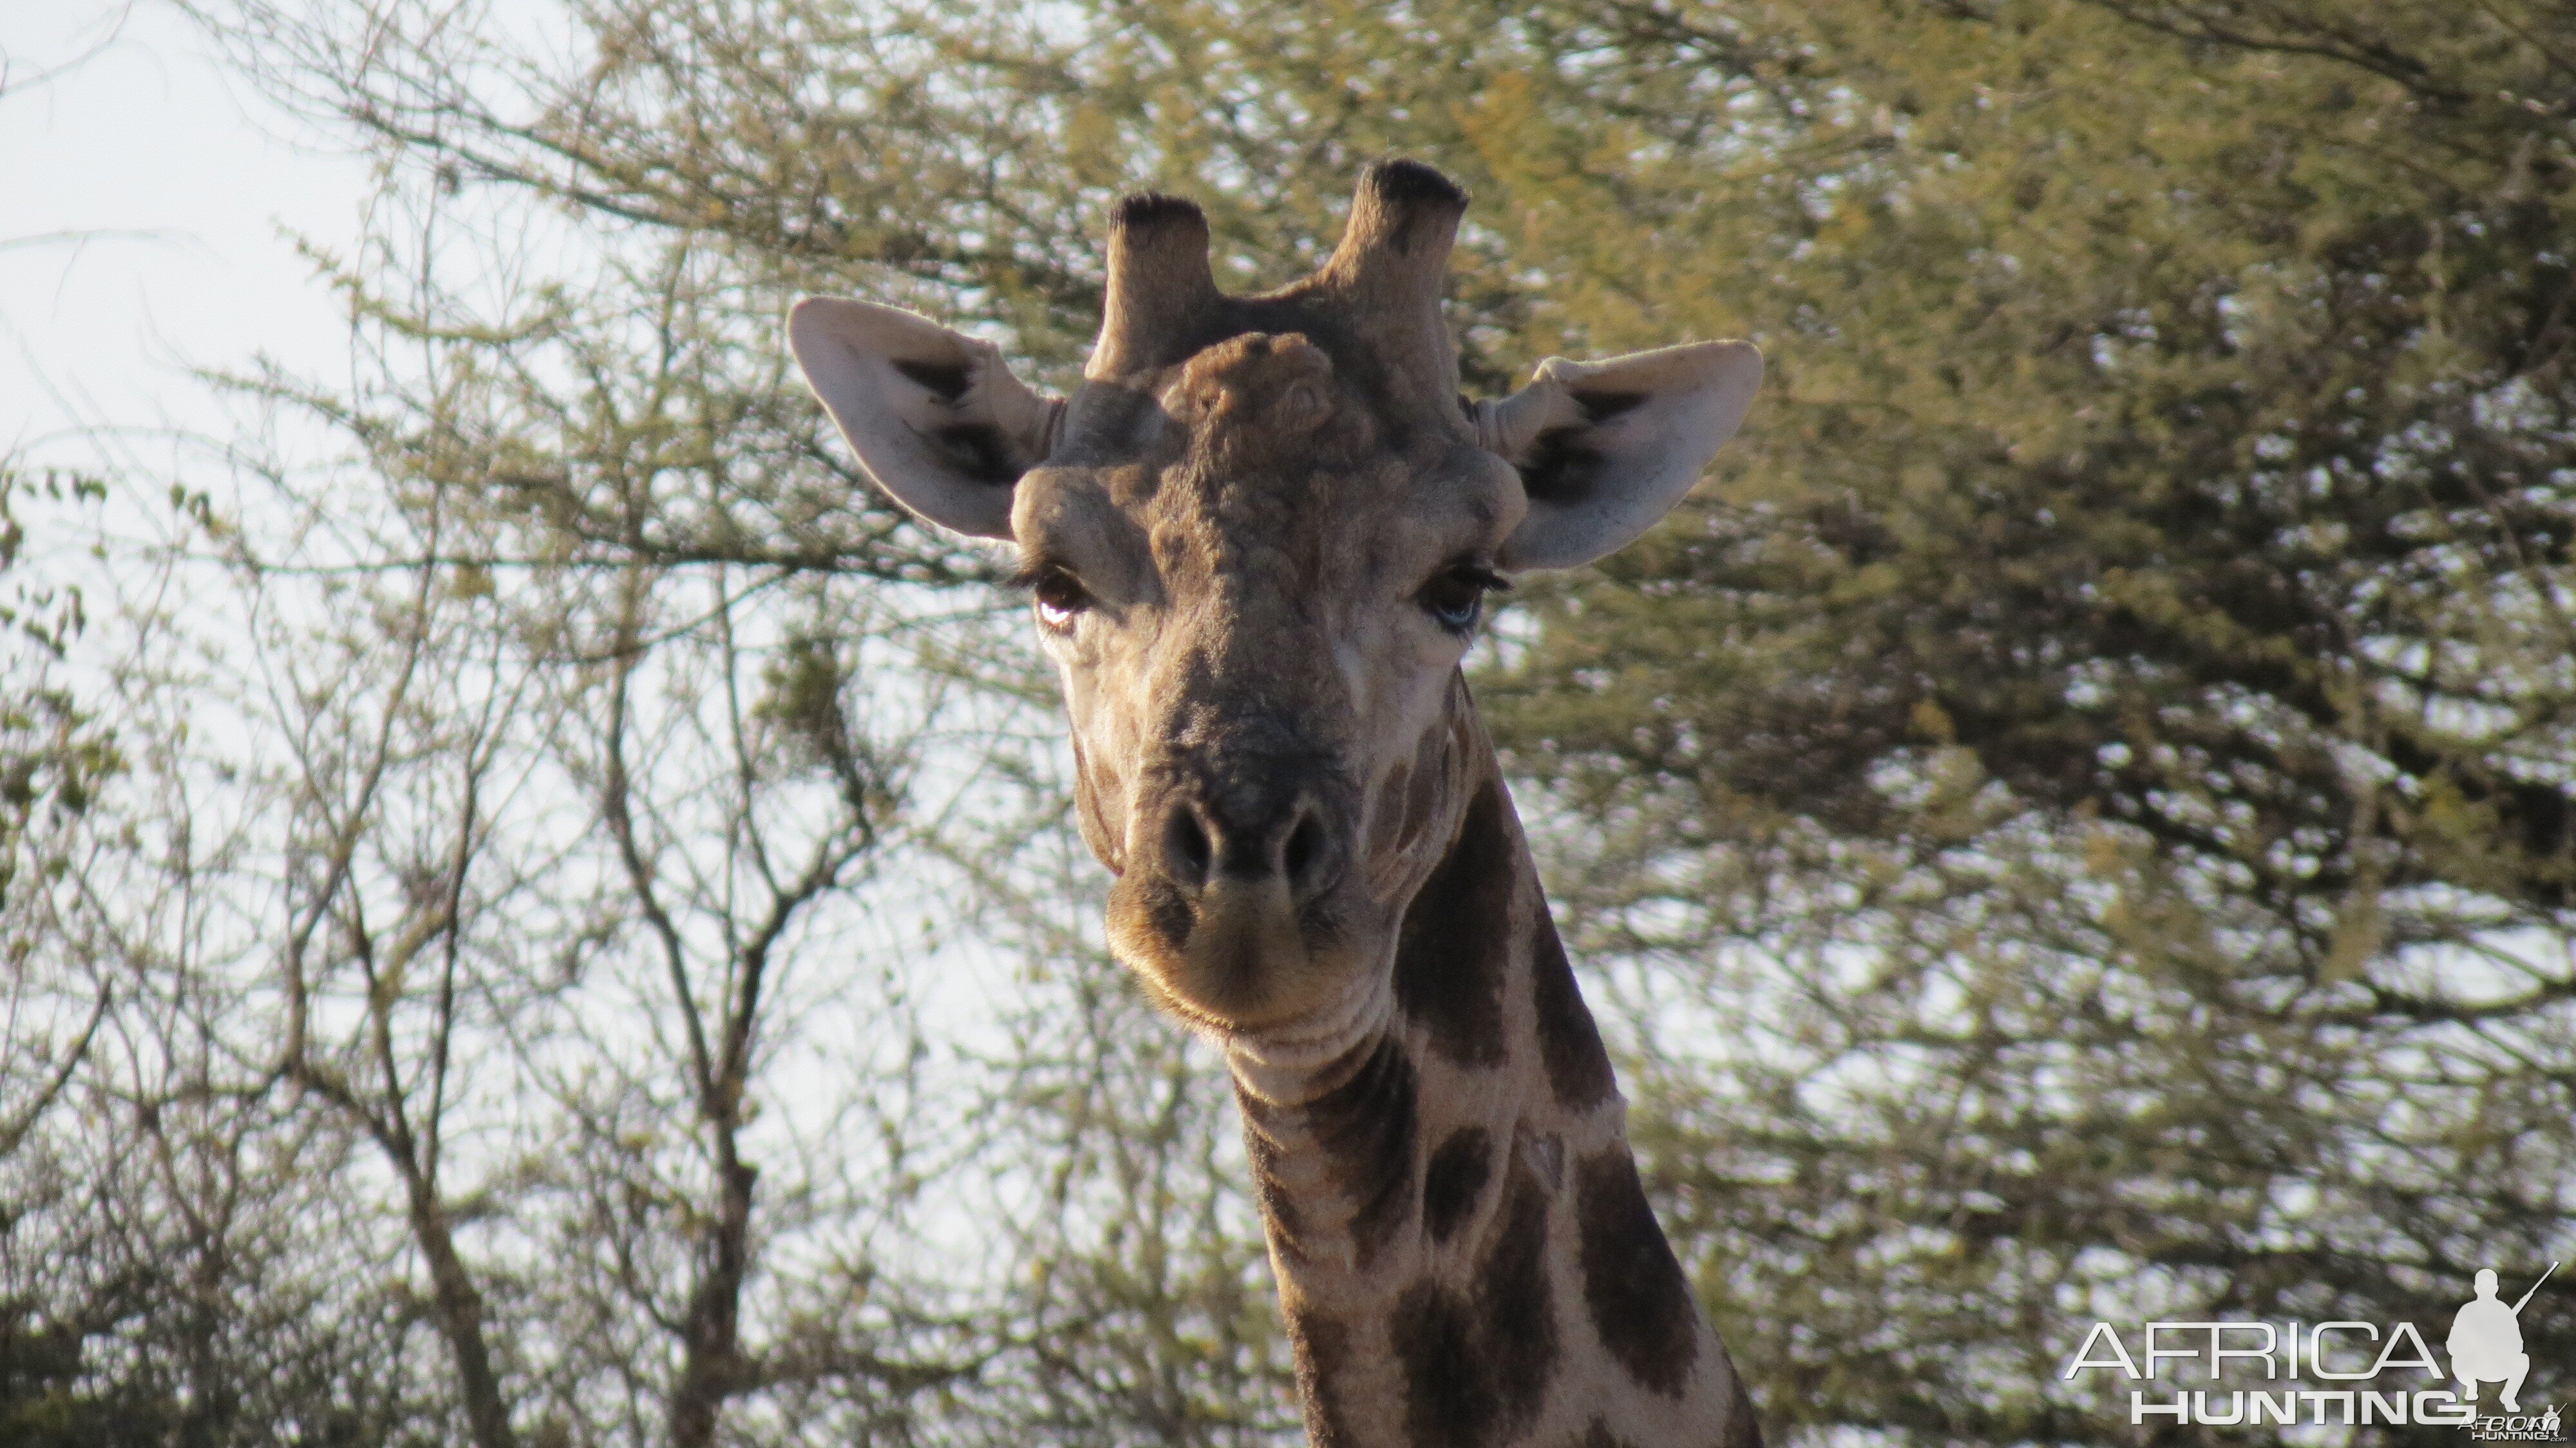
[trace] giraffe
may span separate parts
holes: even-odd
[[[1339,246],[1310,277],[1257,296],[1218,290],[1201,210],[1162,194],[1124,197],[1112,214],[1103,324],[1072,397],[1044,397],[1013,376],[995,347],[898,309],[836,297],[801,300],[788,327],[803,372],[873,480],[924,521],[1012,545],[1070,715],[1080,832],[1114,877],[1106,913],[1111,948],[1164,1011],[1220,1044],[1237,1099],[1309,1437],[1320,1448],[1528,1444],[1585,1448],[1760,1448],[1752,1405],[1642,1193],[1611,1063],[1578,988],[1460,666],[1490,595],[1515,571],[1575,567],[1627,544],[1680,499],[1740,421],[1762,376],[1761,354],[1746,342],[1701,342],[1583,364],[1551,357],[1510,397],[1467,401],[1439,302],[1466,195],[1433,168],[1397,159],[1365,169]]]

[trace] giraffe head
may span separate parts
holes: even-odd
[[[1116,879],[1108,912],[1112,947],[1176,1016],[1222,1034],[1295,1030],[1385,978],[1402,913],[1458,830],[1475,727],[1458,669],[1491,591],[1515,570],[1577,566],[1626,544],[1678,502],[1743,415],[1762,372],[1748,343],[1694,344],[1585,364],[1549,358],[1529,386],[1500,401],[1467,401],[1438,304],[1465,195],[1429,167],[1397,160],[1365,171],[1340,246],[1312,276],[1260,296],[1219,292],[1199,208],[1161,195],[1125,198],[1112,218],[1104,324],[1081,386],[1069,400],[1043,398],[1014,378],[994,347],[893,308],[827,297],[800,302],[789,325],[799,363],[869,473],[896,500],[930,523],[1015,544],[1042,642],[1059,667],[1074,734],[1081,830]]]

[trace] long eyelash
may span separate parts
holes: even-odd
[[[1501,593],[1511,591],[1513,584],[1487,567],[1470,559],[1460,559],[1443,569],[1438,577],[1468,582],[1488,593]]]
[[[1063,572],[1061,565],[1050,559],[1039,557],[1022,559],[1009,574],[1001,580],[1001,588],[1019,592],[1032,592],[1049,578]]]

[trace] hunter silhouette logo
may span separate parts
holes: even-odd
[[[2519,1413],[2518,1393],[2530,1370],[2530,1358],[2524,1350],[2518,1313],[2560,1264],[2553,1260],[2547,1272],[2509,1308],[2498,1299],[2498,1275],[2493,1269],[2481,1269],[2475,1276],[2475,1298],[2458,1310],[2446,1344],[2453,1360],[2453,1374],[2463,1385],[2463,1399],[2474,1402],[2481,1382],[2502,1383],[2501,1404],[2507,1413]]]

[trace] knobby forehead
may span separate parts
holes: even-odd
[[[1479,446],[1454,396],[1432,400],[1376,384],[1369,349],[1324,327],[1316,334],[1251,330],[1219,338],[1173,365],[1085,383],[1069,405],[1061,440],[1045,466],[1022,478],[1013,529],[1028,563],[1070,566],[1092,582],[1130,595],[1191,578],[1306,588],[1481,557],[1509,532],[1526,506],[1515,471]],[[1297,319],[1292,309],[1250,315],[1275,323]]]

